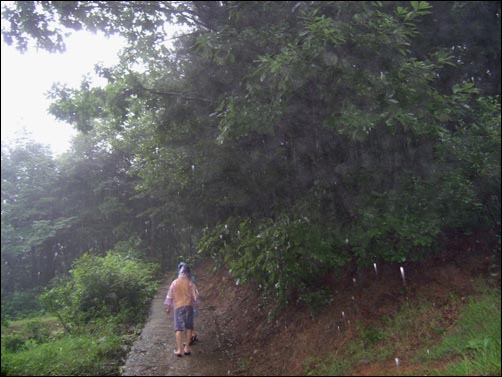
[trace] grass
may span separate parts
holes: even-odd
[[[8,327],[2,327],[1,367],[3,375],[106,375],[117,374],[118,368],[124,343],[122,337],[104,328],[94,334],[86,334],[70,335],[65,332],[55,317],[46,316],[10,321]]]
[[[63,330],[55,317],[46,315],[45,316],[26,318],[9,322],[7,326],[2,326],[2,357],[5,352],[16,352],[24,346],[26,342],[31,341],[38,344],[55,339],[63,333]]]
[[[113,372],[113,366],[106,362],[119,352],[122,344],[120,337],[111,334],[107,336],[95,337],[89,335],[67,336],[51,342],[39,344],[29,340],[18,352],[2,352],[2,374],[13,375],[24,375],[28,376],[37,375],[106,375]]]
[[[30,336],[30,332],[37,331],[34,329],[40,328],[44,328],[51,332],[58,331],[63,329],[58,320],[55,316],[49,315],[45,314],[47,315],[43,315],[9,321],[8,326],[6,327],[2,326],[2,334],[7,333],[19,332]]]
[[[432,374],[443,375],[501,375],[501,300],[499,291],[485,289],[483,295],[469,299],[460,316],[457,326],[457,331],[453,334],[444,338],[441,344],[431,350],[431,358],[435,359],[456,356],[460,359],[440,369],[433,370]]]
[[[395,316],[384,318],[377,323],[357,324],[357,335],[334,354],[324,359],[310,359],[305,367],[306,375],[344,375],[355,373],[366,365],[377,374],[393,375],[501,375],[501,308],[500,291],[480,283],[476,294],[466,300],[454,295],[450,296],[444,304],[438,307],[427,301],[419,298],[402,306]],[[398,369],[394,367],[393,361],[395,357],[405,360]]]

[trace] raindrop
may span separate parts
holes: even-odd
[[[353,296],[351,297],[353,301],[355,301],[355,297]]]
[[[399,360],[396,356],[395,361],[395,363],[398,368],[399,366]]]
[[[405,274],[404,269],[401,265],[400,270],[402,278],[404,284],[406,285]]]
[[[219,236],[221,240],[223,238],[224,237],[220,234]]]
[[[225,225],[225,229],[228,229],[228,227],[226,223]]]
[[[191,167],[193,172],[195,170],[195,166],[193,165]]]
[[[343,319],[345,319],[345,315],[344,311],[341,312]]]
[[[340,326],[337,326],[339,332],[341,332]]]
[[[345,243],[348,244],[349,242],[349,240],[347,239],[345,239]]]
[[[375,274],[377,275],[378,274],[376,262],[375,264],[374,262],[373,267],[374,265]]]

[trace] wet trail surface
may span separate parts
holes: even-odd
[[[219,376],[231,374],[232,367],[230,362],[232,349],[225,344],[225,340],[221,332],[214,306],[204,302],[204,289],[207,276],[197,276],[196,284],[201,294],[202,304],[199,310],[199,314],[195,320],[195,328],[198,335],[199,341],[191,347],[191,355],[180,357],[173,355],[176,345],[172,314],[167,315],[163,302],[172,279],[165,279],[152,302],[149,317],[141,334],[132,346],[125,364],[122,376],[178,376],[215,375]]]

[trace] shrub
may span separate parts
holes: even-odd
[[[15,334],[9,334],[7,335],[2,335],[2,346],[6,351],[11,352],[16,352],[24,345],[25,341],[25,340],[21,335]]]
[[[117,323],[133,323],[140,320],[147,308],[147,304],[157,289],[158,283],[154,278],[159,267],[155,264],[147,263],[128,254],[120,253],[112,250],[103,257],[93,256],[85,254],[75,262],[74,267],[70,272],[70,278],[56,280],[53,288],[46,291],[40,298],[48,310],[56,314],[70,332],[81,324],[90,322],[102,317],[113,317]]]
[[[219,262],[227,266],[238,284],[252,280],[268,294],[274,296],[281,305],[298,300],[309,304],[318,302],[314,293],[318,288],[318,283],[326,273],[334,268],[342,267],[348,260],[343,248],[338,247],[341,243],[332,232],[328,232],[320,226],[311,222],[307,217],[292,218],[286,214],[275,220],[269,218],[256,221],[233,218],[205,232],[199,244],[200,252],[211,256]],[[325,302],[326,298],[322,294],[318,296]]]
[[[11,292],[13,293],[2,292],[1,304],[2,312],[2,321],[5,317],[16,318],[20,318],[39,313],[43,309],[36,297],[40,294],[40,290],[36,289],[35,290],[19,291]]]

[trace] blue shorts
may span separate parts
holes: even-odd
[[[174,309],[174,327],[175,331],[193,330],[194,325],[193,327],[194,310],[192,306],[185,306]]]

